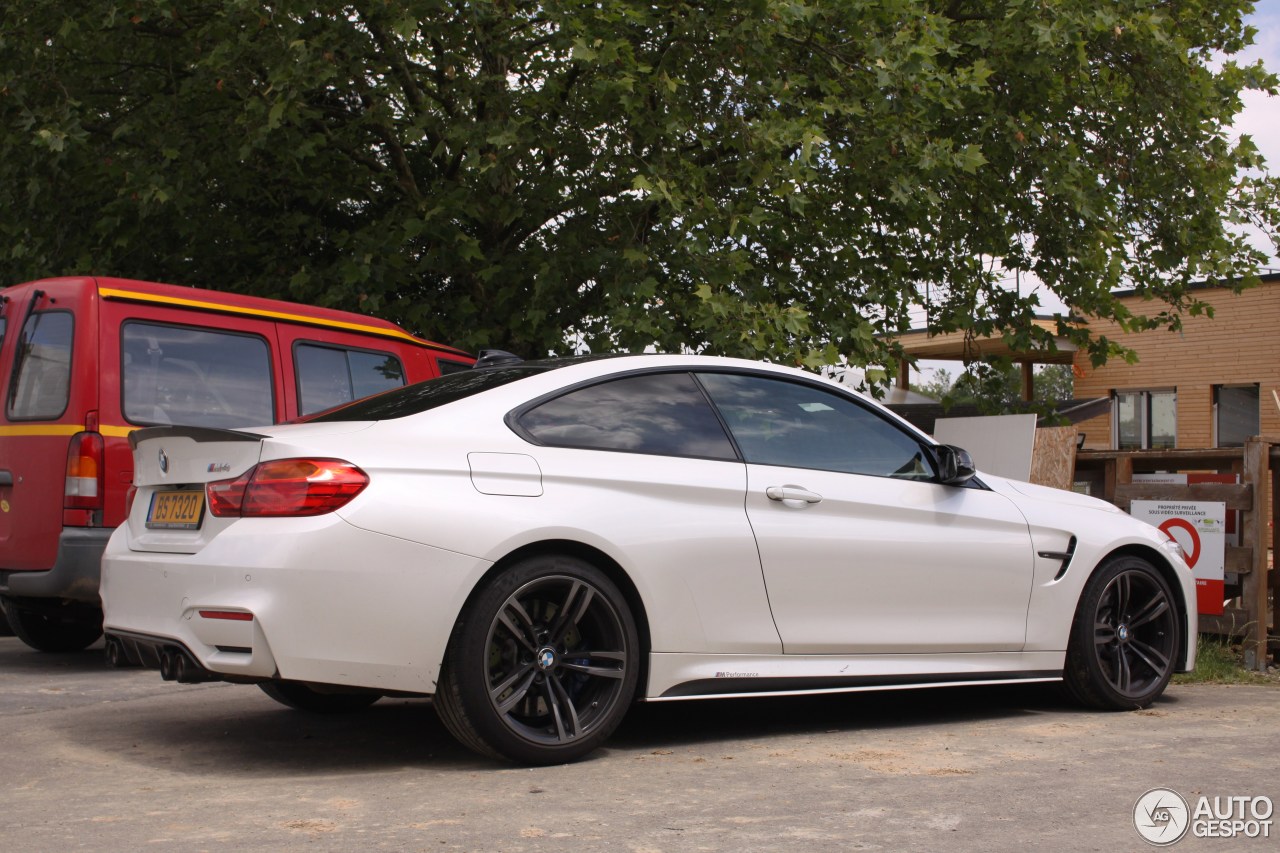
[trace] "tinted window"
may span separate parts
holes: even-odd
[[[466,371],[413,384],[345,405],[333,410],[301,419],[310,422],[383,420],[404,417],[430,410],[550,369],[547,364],[524,363],[508,366]]]
[[[1249,438],[1260,434],[1260,389],[1258,384],[1242,386],[1214,386],[1217,447],[1242,447]]]
[[[299,343],[295,348],[295,363],[298,385],[300,411],[304,414],[320,411],[347,402],[404,385],[404,371],[398,359],[389,354]]]
[[[736,455],[718,419],[690,374],[640,374],[575,390],[542,404],[520,416],[518,424],[528,435],[539,443],[556,446],[625,451],[660,455],[723,459],[736,459]]]
[[[68,405],[74,323],[72,315],[66,312],[33,313],[25,322],[15,357],[15,363],[7,403],[8,417],[15,419],[53,419],[61,416]]]
[[[698,374],[729,427],[745,459],[752,463],[916,479],[931,479],[934,473],[917,439],[855,400],[806,384],[739,374]]]
[[[122,327],[123,414],[129,422],[139,424],[170,424],[227,428],[267,424],[274,422],[273,391],[269,349],[263,339],[250,335],[131,321]]]
[[[447,375],[470,370],[472,366],[468,363],[443,359],[437,359],[437,364],[441,375]]]

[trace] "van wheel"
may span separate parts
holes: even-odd
[[[94,643],[102,634],[101,611],[96,611],[96,618],[65,618],[20,606],[8,601],[3,601],[4,614],[14,634],[28,646],[39,651],[56,653],[79,651]]]

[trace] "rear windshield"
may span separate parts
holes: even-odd
[[[51,420],[59,418],[66,409],[69,398],[74,322],[72,315],[66,312],[43,312],[32,314],[26,321],[15,357],[15,363],[7,400],[7,414],[10,419]]]
[[[399,418],[424,412],[542,372],[555,366],[547,363],[522,363],[512,365],[470,370],[451,374],[393,390],[314,415],[298,419],[302,422],[371,421]]]

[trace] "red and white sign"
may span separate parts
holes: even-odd
[[[1158,527],[1165,535],[1179,544],[1196,579],[1199,612],[1208,615],[1219,615],[1223,614],[1225,551],[1226,506],[1224,502],[1132,501],[1130,512],[1132,516]]]

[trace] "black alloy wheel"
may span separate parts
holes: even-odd
[[[1064,676],[1069,690],[1084,704],[1107,709],[1134,709],[1149,706],[1165,689],[1177,665],[1182,633],[1180,609],[1166,580],[1149,562],[1136,557],[1121,557],[1107,563],[1087,582],[1075,617]]]
[[[625,715],[636,689],[638,663],[637,632],[625,600],[612,580],[593,566],[573,557],[533,557],[499,576],[476,598],[454,632],[434,702],[445,725],[463,744],[483,754],[530,764],[562,763],[580,758],[605,740]]]

